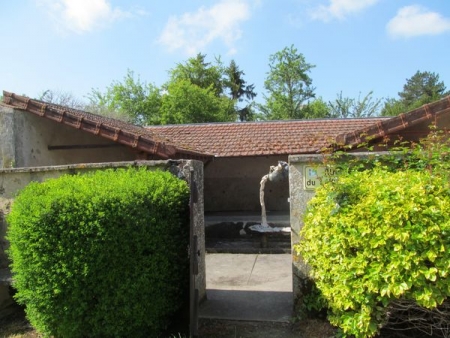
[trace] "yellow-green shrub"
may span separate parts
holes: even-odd
[[[353,171],[341,175],[337,182],[326,184],[317,190],[315,196],[310,202],[305,216],[301,242],[295,248],[312,268],[312,276],[329,308],[329,320],[345,332],[362,338],[375,335],[386,320],[386,309],[393,300],[402,299],[413,300],[418,306],[433,308],[442,303],[450,294],[450,192],[448,180],[444,177],[425,171],[410,170],[394,172],[377,165],[373,170]]]
[[[189,190],[186,183],[165,172],[151,172],[144,169],[101,170],[87,175],[65,176],[43,183],[31,183],[16,197],[8,218],[8,238],[11,244],[9,254],[12,260],[12,268],[17,301],[26,306],[26,313],[33,326],[47,336],[64,337],[147,337],[154,336],[167,326],[169,318],[182,306],[183,294],[188,286],[188,264],[187,253],[189,221],[188,210]]]

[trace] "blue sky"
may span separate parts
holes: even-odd
[[[245,75],[244,79],[250,84],[255,84],[259,102],[263,102],[264,80],[268,71],[269,56],[293,44],[307,61],[316,66],[310,74],[317,94],[327,101],[335,99],[342,90],[344,96],[353,97],[373,91],[376,98],[396,97],[405,83],[417,70],[435,72],[450,90],[450,0],[176,0],[158,1],[128,0],[1,0],[0,25],[2,34],[0,48],[0,89],[35,97],[47,89],[71,93],[82,100],[95,88],[103,91],[114,81],[121,81],[129,68],[144,81],[160,86],[168,79],[168,70],[199,52],[206,54],[209,62],[219,55],[226,65],[233,58]]]

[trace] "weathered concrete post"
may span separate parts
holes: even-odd
[[[14,167],[16,162],[15,156],[15,146],[14,123],[14,109],[10,107],[0,104],[0,168],[10,168]]]
[[[291,155],[289,158],[289,181],[290,203],[291,244],[291,246],[300,242],[300,232],[303,226],[303,215],[306,209],[307,202],[314,196],[314,190],[310,189],[305,189],[305,165],[317,164],[322,160],[323,156],[317,155]],[[293,285],[294,309],[299,309],[303,296],[309,292],[311,286],[311,282],[308,276],[309,268],[302,259],[294,250],[292,253],[293,263]]]
[[[201,302],[206,299],[206,267],[205,258],[206,254],[205,239],[204,208],[204,200],[203,196],[204,186],[204,182],[203,163],[199,161],[190,160],[188,161],[182,161],[185,163],[183,169],[184,172],[188,181],[194,183],[197,196],[193,205],[192,215],[193,219],[192,222],[194,227],[193,231],[197,239],[197,247],[198,255],[197,259],[198,265],[198,273],[195,277],[195,285],[199,293],[199,301]]]

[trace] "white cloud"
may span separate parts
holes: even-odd
[[[121,19],[133,16],[133,13],[121,10],[121,9],[112,7],[108,0],[36,0],[37,4],[45,8],[56,23],[60,29],[67,29],[80,34],[101,28],[118,20]]]
[[[321,5],[310,12],[311,19],[327,22],[336,19],[343,20],[349,15],[355,14],[377,3],[380,0],[330,0],[329,6]]]
[[[250,8],[249,4],[242,0],[222,0],[215,5],[208,8],[202,7],[195,12],[184,13],[180,16],[174,16],[170,17],[158,41],[172,51],[180,49],[189,55],[194,55],[202,50],[209,44],[216,40],[222,41],[228,47],[228,54],[234,54],[236,51],[234,44],[242,35],[240,24],[250,18]]]
[[[445,18],[439,13],[430,11],[423,7],[416,5],[404,7],[398,10],[397,15],[392,19],[391,19],[387,25],[387,30],[390,35],[395,38],[407,38],[425,35],[435,35],[450,31],[450,18]]]

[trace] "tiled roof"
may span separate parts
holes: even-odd
[[[422,123],[439,125],[439,121],[442,121],[450,116],[450,95],[440,100],[422,106],[409,112],[401,114],[386,120],[383,120],[360,129],[341,134],[336,139],[336,144],[339,146],[354,146],[367,141],[373,142],[388,135],[392,135],[409,129]],[[425,135],[428,131],[426,130],[421,133]]]
[[[362,119],[323,119],[263,122],[219,123],[180,125],[152,126],[146,127],[147,130],[157,133],[174,141],[190,145],[196,149],[220,157],[255,156],[314,153],[319,151],[323,148],[335,143],[335,139],[339,135],[362,129],[386,120],[389,118],[364,118]]]
[[[282,121],[227,123],[215,123],[140,127],[114,119],[35,100],[3,91],[4,102],[17,108],[72,127],[101,136],[143,152],[162,158],[189,158],[206,160],[212,156],[225,157],[303,154],[320,152],[325,148],[348,145],[355,145],[368,140],[374,141],[387,135],[405,131],[424,122],[431,123],[450,116],[450,96],[407,113],[391,118],[384,117],[352,119],[321,119]]]
[[[161,135],[154,131],[115,119],[97,115],[83,111],[35,100],[9,92],[3,91],[3,102],[14,107],[65,125],[109,139],[116,142],[163,159],[176,158],[206,159],[212,156],[198,151],[191,146],[185,146],[186,143],[180,143],[174,142],[166,137]]]

